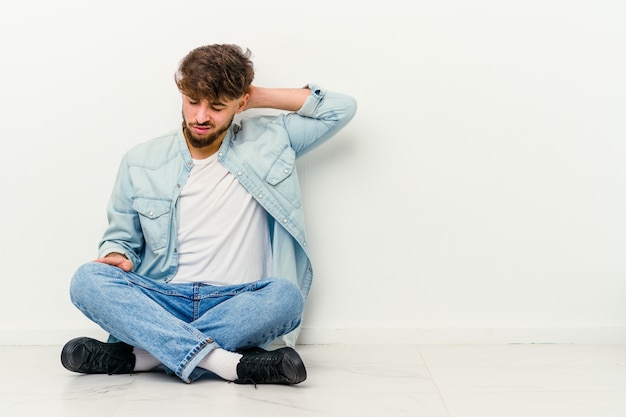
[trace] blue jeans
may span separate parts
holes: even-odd
[[[71,301],[90,319],[99,325],[115,339],[148,351],[164,365],[166,369],[188,383],[196,379],[207,371],[196,366],[204,357],[217,347],[232,351],[267,345],[277,338],[295,329],[300,323],[304,305],[303,297],[297,286],[287,279],[271,278],[236,286],[215,286],[199,283],[170,284],[154,280],[101,263],[91,262],[81,266],[73,276],[70,288]]]

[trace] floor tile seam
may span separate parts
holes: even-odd
[[[432,382],[436,390],[438,396],[442,403],[446,413],[449,417],[453,417],[447,403],[443,396],[441,391],[431,372],[427,363],[423,356],[419,345],[416,345],[415,348],[417,352],[419,357],[423,364],[428,376]]]

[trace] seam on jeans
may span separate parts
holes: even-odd
[[[192,301],[193,311],[192,313],[193,321],[197,320],[199,317],[199,305],[200,301],[201,301],[199,297],[200,289],[198,283],[195,283],[193,287],[193,297]]]
[[[175,296],[188,299],[189,297],[177,291],[171,290],[167,290],[155,287],[147,283],[139,282],[139,280],[134,280],[128,277],[128,275],[122,274],[124,279],[131,284],[151,291],[165,295],[170,296]],[[141,275],[134,274],[136,275],[141,278]]]
[[[232,289],[228,291],[220,291],[218,290],[209,294],[204,295],[198,299],[213,298],[228,297],[232,297],[243,293],[256,291],[267,285],[262,282],[266,280],[257,281],[245,284],[235,289]]]
[[[181,364],[176,371],[176,375],[185,381],[185,382],[190,383],[189,376],[191,373],[190,371],[188,376],[183,377],[184,372],[197,355],[205,349],[206,347],[215,341],[211,338],[207,338],[201,342],[191,351],[186,356]]]

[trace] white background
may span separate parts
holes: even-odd
[[[626,200],[625,196],[626,122],[626,3],[619,0],[442,1],[386,2],[265,0],[212,1],[127,1],[15,0],[0,4],[0,170],[2,205],[0,216],[0,343],[61,343],[70,336],[104,334],[70,304],[68,292],[70,277],[79,264],[95,258],[98,240],[106,224],[105,207],[121,155],[132,146],[178,127],[181,101],[172,78],[180,59],[191,49],[208,43],[237,43],[252,50],[257,73],[256,85],[296,88],[312,81],[358,98],[358,115],[334,140],[299,162],[316,277],[300,340],[309,343],[408,340],[422,342],[529,342],[626,340]]]

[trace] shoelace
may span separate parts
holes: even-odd
[[[97,349],[90,350],[85,363],[93,367],[94,365],[99,369],[106,369],[109,376],[127,367],[131,368],[131,374],[132,372],[132,365],[127,358],[116,354],[114,352],[101,348],[95,348]]]
[[[273,382],[278,382],[284,380],[284,377],[279,370],[278,367],[281,361],[282,357],[278,356],[273,356],[259,355],[257,356],[253,356],[244,359],[248,373],[242,380],[248,382],[254,383],[255,387],[258,381]]]

